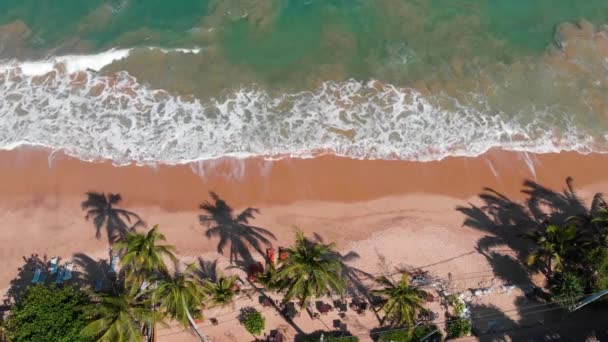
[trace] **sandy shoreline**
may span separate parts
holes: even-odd
[[[29,148],[0,152],[0,211],[4,219],[0,243],[0,288],[4,292],[27,256],[35,253],[48,258],[58,255],[67,260],[76,252],[84,252],[96,258],[107,258],[108,245],[105,239],[95,240],[93,224],[86,221],[80,205],[86,191],[119,192],[124,198],[123,206],[141,215],[148,224],[160,224],[161,229],[183,258],[202,256],[209,260],[220,256],[214,251],[217,241],[207,239],[197,219],[199,203],[209,199],[208,191],[215,191],[237,210],[251,205],[262,210],[252,224],[271,230],[277,237],[276,246],[290,244],[296,225],[307,234],[317,233],[327,241],[336,241],[341,252],[355,251],[361,257],[352,264],[364,270],[377,272],[383,267],[410,266],[423,267],[442,278],[449,274],[480,274],[479,279],[470,279],[471,284],[457,285],[464,288],[492,279],[491,269],[485,256],[475,251],[477,241],[489,233],[462,226],[465,217],[455,207],[479,202],[477,196],[484,187],[490,187],[514,199],[522,199],[521,186],[524,179],[530,179],[555,190],[562,191],[566,177],[573,176],[578,194],[588,201],[595,192],[608,192],[608,155],[567,153],[538,155],[499,151],[493,151],[476,158],[448,158],[439,162],[420,163],[399,161],[363,161],[327,156],[310,159],[289,159],[272,162],[255,159],[239,161],[228,159],[193,165],[146,167],[113,167],[110,162],[94,163],[82,162],[63,155],[55,155],[49,167],[49,151]]]

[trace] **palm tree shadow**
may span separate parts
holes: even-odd
[[[81,288],[90,288],[96,291],[108,291],[108,285],[112,282],[114,277],[110,271],[110,265],[106,259],[96,260],[89,256],[83,253],[76,253],[73,257],[74,263],[76,266],[76,271],[74,272],[76,281]]]
[[[199,256],[196,269],[194,271],[196,275],[202,279],[207,279],[213,282],[217,282],[218,278],[217,267],[217,259],[212,261],[206,261]]]
[[[583,220],[590,221],[593,214],[606,204],[597,193],[591,206],[588,210],[573,189],[573,180],[569,176],[566,180],[567,187],[560,193],[549,189],[531,180],[524,181],[522,192],[528,196],[523,205],[513,201],[506,196],[490,188],[485,188],[479,196],[484,205],[478,207],[469,203],[468,207],[459,206],[455,209],[466,215],[463,225],[492,234],[479,240],[477,244],[478,251],[485,252],[496,246],[506,246],[515,252],[518,260],[525,260],[533,246],[532,242],[524,238],[525,234],[540,229],[548,224],[563,225],[573,217]]]
[[[105,225],[107,237],[110,244],[125,236],[128,232],[133,231],[139,226],[145,226],[145,224],[138,214],[133,212],[115,207],[122,199],[120,194],[92,192],[86,192],[87,199],[81,203],[82,209],[86,211],[85,219],[92,219],[96,230],[96,238],[101,238],[101,232]]]
[[[11,303],[19,303],[28,287],[32,285],[32,281],[37,268],[42,271],[41,278],[48,277],[48,268],[50,263],[46,256],[41,257],[37,254],[32,254],[28,257],[23,256],[24,264],[20,267],[19,267],[17,276],[10,281],[9,288],[6,293],[4,302],[6,306]]]
[[[520,327],[518,323],[502,311],[493,305],[471,304],[469,307],[471,314],[471,319],[473,330],[481,342],[482,341],[511,341],[509,332],[517,329]]]
[[[231,265],[241,260],[247,265],[254,263],[254,258],[250,250],[252,248],[265,258],[265,254],[261,247],[269,247],[273,246],[270,239],[276,239],[273,233],[263,228],[254,226],[249,224],[249,220],[253,219],[255,215],[260,213],[259,209],[250,207],[235,216],[234,210],[222,199],[215,192],[209,192],[213,202],[206,201],[199,206],[204,213],[198,216],[200,223],[208,228],[205,234],[207,238],[219,237],[219,242],[217,246],[218,253],[223,254],[224,248],[230,245],[229,257]]]
[[[601,200],[601,194],[597,194],[594,199],[591,209],[587,209],[583,201],[576,193],[573,188],[573,179],[567,176],[566,183],[566,188],[560,193],[549,189],[535,182],[528,180],[524,182],[524,188],[521,192],[528,195],[527,206],[530,213],[538,222],[547,221],[552,224],[561,225],[565,223],[569,217],[578,216],[587,216],[596,210]]]
[[[345,254],[332,250],[331,255],[341,263],[341,275],[347,282],[346,292],[353,296],[363,296],[367,299],[369,303],[374,303],[377,301],[371,293],[370,288],[366,283],[366,281],[373,281],[376,277],[372,274],[364,271],[358,268],[349,265],[348,263],[360,259],[360,255],[354,251],[350,251]],[[322,244],[325,243],[321,235],[315,232],[313,235],[315,241]],[[381,319],[375,310],[374,313],[380,323]]]

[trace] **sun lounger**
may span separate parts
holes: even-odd
[[[40,281],[40,277],[42,273],[42,271],[40,267],[37,267],[36,269],[32,280],[31,283],[35,284],[39,282]]]
[[[58,257],[55,257],[50,260],[50,267],[49,271],[51,275],[55,274],[57,272],[58,268]]]
[[[61,284],[63,282],[63,278],[65,273],[65,269],[64,268],[60,268],[57,275],[55,283],[57,284]]]
[[[70,262],[66,264],[64,273],[63,277],[63,281],[65,281],[71,279],[72,277],[73,264],[74,263]]]
[[[104,278],[105,277],[101,276],[96,280],[94,287],[94,290],[98,292],[102,290],[103,288],[104,282]]]
[[[110,272],[113,273],[117,273],[117,269],[119,260],[119,256],[117,255],[112,255],[112,257],[110,267]]]

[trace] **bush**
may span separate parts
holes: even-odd
[[[7,319],[5,330],[9,341],[47,341],[80,342],[91,341],[92,339],[80,335],[80,331],[85,327],[85,320],[79,308],[89,300],[84,293],[77,289],[69,286],[57,288],[53,285],[49,286],[43,285],[36,285],[28,288],[20,301],[13,306],[11,315]]]
[[[248,332],[255,336],[260,335],[265,328],[265,319],[263,315],[258,311],[255,308],[249,307],[241,309],[240,320],[241,324],[243,324]]]
[[[455,338],[466,336],[470,335],[472,330],[471,322],[467,318],[463,317],[455,317],[447,323],[447,331],[448,337]]]
[[[594,273],[584,280],[592,287],[593,291],[600,291],[608,289],[608,248],[598,247],[587,252],[584,261],[588,269]]]
[[[415,327],[413,331],[407,330],[406,329],[400,330],[395,330],[383,332],[378,336],[377,342],[417,342],[432,332],[437,331],[436,333],[429,337],[424,341],[441,341],[441,334],[438,329],[435,325],[427,325]]]
[[[567,307],[575,304],[584,293],[584,288],[583,281],[576,274],[569,272],[564,272],[553,277],[551,288],[555,301],[557,301],[563,306]]]

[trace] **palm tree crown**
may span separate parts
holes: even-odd
[[[345,286],[345,282],[342,276],[342,264],[334,252],[335,244],[326,244],[316,243],[305,238],[301,232],[298,232],[295,245],[288,249],[288,254],[276,276],[278,281],[281,285],[283,291],[286,291],[284,301],[288,301],[294,298],[298,298],[302,307],[313,297],[320,296],[334,292],[343,293]]]
[[[533,265],[538,261],[542,261],[546,263],[547,271],[548,275],[554,270],[561,272],[564,267],[563,261],[567,254],[573,249],[577,236],[576,226],[570,225],[563,227],[555,225],[548,225],[542,230],[538,230],[526,235],[526,237],[535,241],[537,248],[529,256],[527,260],[528,265]]]
[[[209,301],[212,306],[224,306],[231,303],[234,299],[238,291],[237,276],[232,276],[228,277],[221,275],[218,279],[214,281],[210,280],[205,280],[203,285],[204,289]]]
[[[134,287],[139,287],[144,281],[149,280],[161,273],[166,273],[168,269],[163,258],[168,258],[175,263],[177,259],[174,254],[175,246],[159,244],[160,241],[165,241],[166,239],[164,235],[158,232],[158,225],[155,225],[152,229],[145,234],[133,232],[128,232],[124,239],[115,243],[114,247],[123,253],[120,262],[125,269],[127,281],[131,283]]]
[[[372,291],[373,293],[383,297],[384,301],[380,309],[385,312],[385,321],[387,318],[392,325],[400,326],[404,325],[413,326],[418,313],[426,309],[422,305],[427,296],[426,292],[417,288],[410,286],[407,273],[403,273],[400,281],[396,284],[387,277],[380,277],[376,281],[385,288]]]
[[[275,239],[274,235],[266,229],[250,225],[249,222],[259,210],[255,208],[248,208],[239,214],[235,216],[231,207],[215,193],[211,191],[210,195],[215,203],[207,202],[200,205],[200,209],[205,213],[199,216],[200,223],[209,226],[206,232],[207,238],[219,237],[220,240],[217,247],[218,253],[222,254],[225,247],[230,243],[230,262],[235,263],[241,260],[248,264],[254,263],[253,257],[249,249],[251,247],[263,256],[262,245],[267,247],[271,246],[270,238]]]
[[[166,274],[166,277],[159,281],[157,288],[153,290],[153,297],[160,302],[162,311],[167,315],[179,322],[182,326],[186,327],[190,326],[197,334],[202,341],[206,341],[205,337],[197,328],[194,318],[198,318],[202,317],[201,305],[205,297],[205,292],[200,280],[193,272],[193,265],[189,265],[184,273],[177,272],[173,275]]]
[[[83,308],[84,313],[90,320],[89,324],[83,329],[82,334],[85,336],[94,337],[97,341],[104,342],[117,342],[138,341],[142,339],[141,327],[155,319],[155,312],[150,311],[148,307],[127,294],[121,294],[117,296],[102,294],[96,294],[97,300]]]
[[[127,210],[114,207],[122,200],[121,194],[109,194],[93,192],[87,192],[87,200],[81,203],[82,210],[86,210],[86,220],[92,218],[96,229],[96,238],[101,238],[101,230],[105,223],[108,242],[111,244],[117,240],[125,236],[129,231],[133,231],[137,225],[143,225],[143,222],[137,214]],[[129,226],[132,219],[136,220],[133,226]]]

